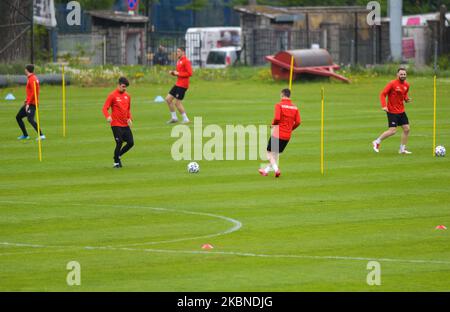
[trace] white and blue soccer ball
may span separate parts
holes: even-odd
[[[187,165],[187,169],[189,173],[198,173],[200,169],[200,167],[198,163],[196,162],[191,162]]]
[[[435,155],[438,157],[444,157],[446,153],[446,150],[444,146],[437,146],[435,149]]]

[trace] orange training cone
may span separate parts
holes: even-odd
[[[215,248],[210,244],[203,244],[201,248],[205,250],[209,250]]]

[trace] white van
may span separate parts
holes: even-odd
[[[212,49],[230,47],[234,47],[240,50],[241,44],[241,27],[200,27],[198,28],[188,28],[185,36],[186,42],[186,54],[194,67],[201,67],[205,66],[209,53]]]
[[[207,68],[224,68],[232,66],[236,63],[239,58],[240,52],[241,52],[240,48],[236,47],[225,47],[219,48],[211,49],[208,55],[205,66]]]

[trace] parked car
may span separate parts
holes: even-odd
[[[207,68],[225,68],[229,66],[233,66],[238,60],[241,52],[240,48],[232,47],[225,47],[223,48],[219,48],[211,49],[208,54],[205,66]]]
[[[241,45],[241,27],[200,27],[198,28],[188,28],[185,36],[186,42],[186,54],[194,67],[201,67],[205,66],[209,52],[213,49],[229,47],[233,47],[236,49],[240,49]]]

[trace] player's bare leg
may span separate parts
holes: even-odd
[[[406,148],[406,147],[408,140],[410,129],[409,125],[408,124],[406,125],[402,125],[403,132],[401,136],[401,143],[399,153],[404,154],[412,154]]]
[[[267,151],[267,157],[270,163],[270,164],[267,165],[266,168],[262,169],[259,170],[260,174],[266,177],[272,168],[275,172],[275,176],[278,177],[280,176],[280,171],[278,167],[278,161],[279,153]]]
[[[382,141],[387,138],[396,134],[397,128],[395,127],[390,127],[387,131],[383,132],[379,138],[381,142]]]
[[[170,112],[175,112],[175,110],[174,99],[175,99],[172,95],[168,94],[165,99],[165,100],[168,105]]]
[[[406,146],[408,141],[408,137],[409,135],[410,129],[409,125],[404,125],[402,126],[403,132],[401,138],[401,144]]]
[[[166,123],[174,123],[178,122],[178,119],[176,113],[174,101],[176,99],[170,94],[168,94],[165,99],[166,103],[168,104],[169,110],[171,114],[171,119]]]
[[[378,153],[379,151],[380,145],[383,140],[391,136],[395,135],[397,128],[395,127],[389,127],[389,129],[382,133],[379,138],[372,142],[374,151]]]
[[[271,164],[273,169],[275,172],[275,177],[279,177],[281,174],[279,167],[278,168],[279,153],[274,152],[270,153],[272,154]]]
[[[181,115],[182,115],[183,119],[183,123],[188,123],[189,121],[185,110],[181,100],[177,100],[176,98],[175,103],[175,105]]]

